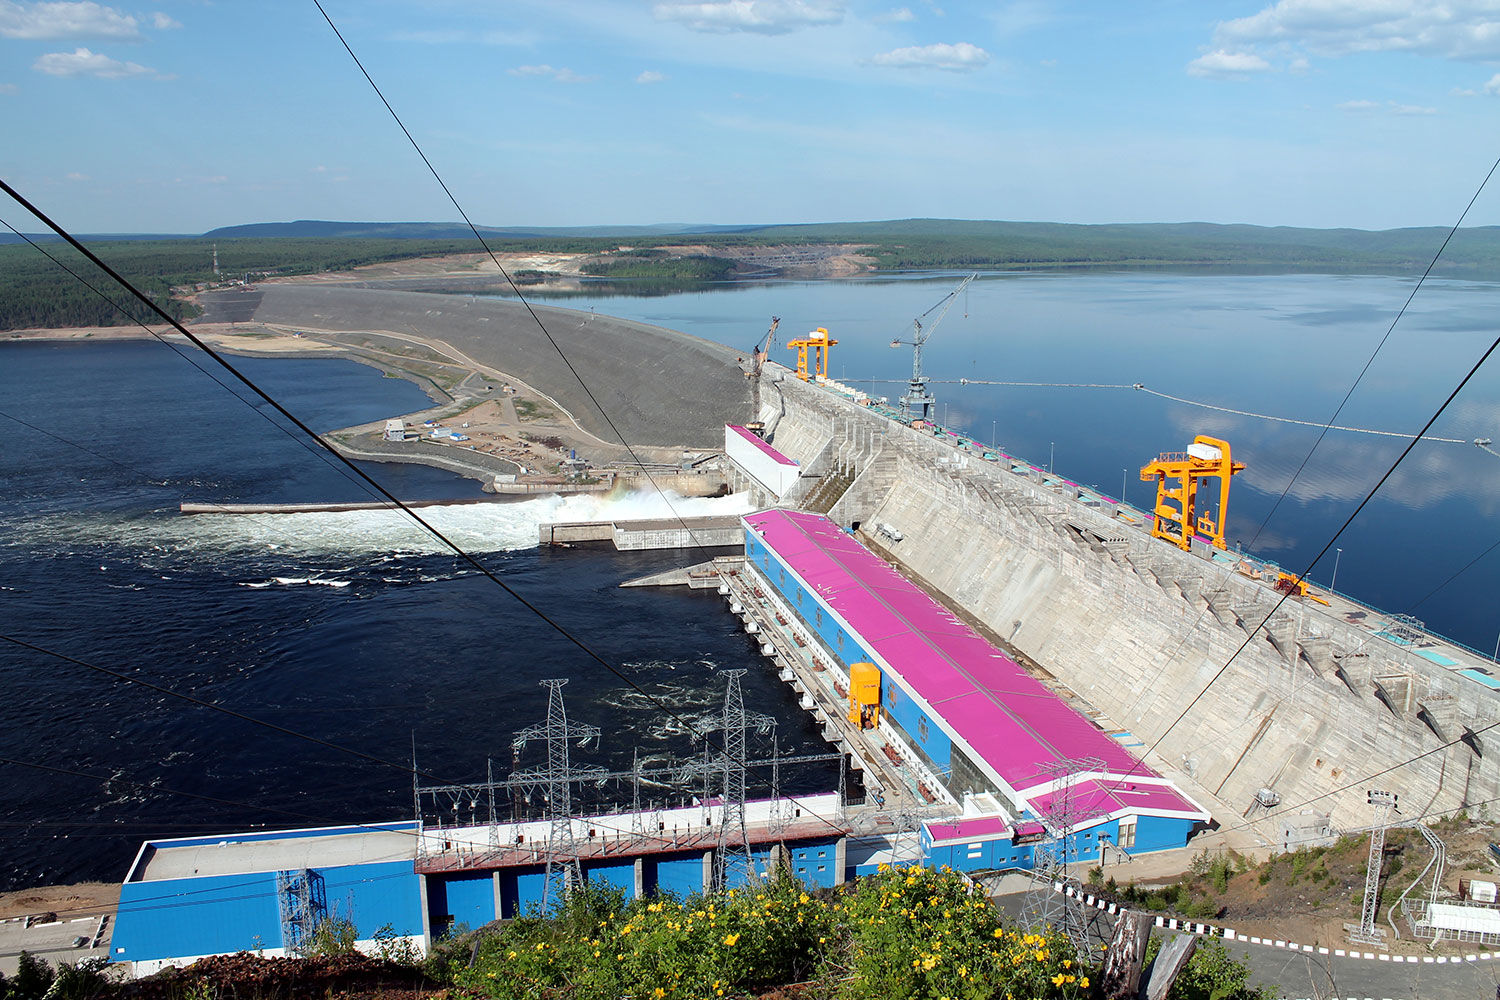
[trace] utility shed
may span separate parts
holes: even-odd
[[[746,560],[753,570],[844,668],[864,659],[882,668],[881,727],[891,726],[945,782],[953,796],[994,794],[1002,811],[1015,820],[1045,818],[1059,805],[1055,767],[1070,759],[1094,758],[1099,768],[1076,777],[1069,811],[1093,815],[1087,827],[1078,826],[1077,857],[1098,856],[1100,839],[1134,851],[1179,847],[1210,814],[973,630],[825,516],[777,509],[745,516]],[[932,844],[955,842],[965,834],[933,831]]]
[[[372,947],[377,931],[408,941],[420,952],[425,946],[421,884],[415,872],[416,824],[407,822],[367,826],[234,834],[145,842],[122,887],[111,947],[111,961],[132,964],[135,976],[147,975],[169,966],[186,965],[204,956],[248,950],[271,956],[291,954],[321,920],[338,917],[354,923],[358,947]]]

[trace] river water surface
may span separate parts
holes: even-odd
[[[620,580],[699,557],[535,548],[538,522],[601,515],[593,500],[537,499],[423,512],[677,713],[659,712],[494,586],[387,512],[180,518],[180,500],[277,501],[368,498],[360,486],[158,343],[0,344],[0,480],[0,605],[7,634],[404,765],[415,747],[422,770],[448,781],[478,780],[490,758],[507,771],[512,733],[544,717],[543,677],[567,676],[570,717],[605,728],[603,746],[578,751],[580,762],[627,766],[635,747],[653,762],[692,754],[685,726],[716,710],[725,668],[747,666],[746,704],[778,718],[782,745],[803,753],[821,749],[816,732],[714,594],[616,589]],[[0,887],[121,876],[141,838],[180,832],[402,818],[410,812],[410,776],[159,695],[40,653],[1,646],[0,757],[19,762],[0,766]],[[926,369],[936,379],[1145,386],[1229,408],[1310,420],[1329,419],[1413,287],[1391,277],[1111,275],[984,276],[955,304],[927,346]],[[937,384],[946,423],[1082,482],[1150,504],[1134,470],[1162,450],[1181,450],[1197,432],[1226,437],[1248,470],[1234,482],[1229,536],[1290,568],[1301,570],[1400,452],[1401,439],[1334,432],[1308,457],[1318,431],[1166,400],[1135,390]],[[1500,627],[1500,516],[1500,460],[1470,444],[1421,443],[1338,543],[1338,589],[1383,608],[1406,612],[1488,654]],[[783,339],[823,325],[837,338],[831,373],[893,397],[910,371],[910,351],[887,346],[956,284],[958,275],[853,281],[742,284],[657,297],[598,295],[555,303],[660,324],[748,350],[778,314]],[[1500,284],[1433,280],[1424,286],[1337,422],[1405,433],[1420,427],[1496,334]],[[245,370],[320,431],[425,407],[418,389],[347,361],[242,360]],[[1485,369],[1432,430],[1442,438],[1500,437],[1500,377]],[[444,499],[478,496],[476,485],[435,469],[366,466],[399,496]],[[828,769],[796,776],[798,790],[832,787]],[[1327,583],[1335,570],[1332,550],[1311,576]]]

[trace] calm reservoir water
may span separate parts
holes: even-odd
[[[480,779],[488,758],[509,769],[511,733],[545,716],[541,677],[567,676],[570,717],[605,727],[603,746],[578,753],[585,762],[627,767],[634,747],[653,762],[691,754],[681,722],[654,710],[483,578],[467,571],[401,519],[383,512],[180,518],[179,501],[366,499],[363,489],[158,344],[0,344],[0,478],[0,599],[5,633],[402,764],[415,744],[422,770],[449,781]],[[141,838],[178,832],[403,818],[410,810],[406,775],[221,716],[37,653],[1,645],[0,757],[59,770],[0,764],[0,887],[121,876]],[[955,304],[925,351],[933,378],[1132,385],[1231,408],[1310,420],[1328,419],[1412,287],[1392,277],[1096,275],[986,276]],[[1150,499],[1134,471],[1161,450],[1181,450],[1197,432],[1226,437],[1249,469],[1234,482],[1229,535],[1260,554],[1300,571],[1402,448],[1397,438],[1331,432],[1273,513],[1271,508],[1317,438],[1317,430],[1175,403],[1131,389],[933,385],[948,424],[1101,489],[1146,507]],[[779,719],[782,744],[800,753],[821,749],[816,733],[714,595],[617,589],[620,580],[691,559],[690,555],[535,549],[537,523],[597,515],[593,500],[532,499],[516,503],[434,509],[434,520],[688,720],[716,710],[725,668],[747,666],[746,703]],[[1339,542],[1338,588],[1490,652],[1500,626],[1497,497],[1500,460],[1469,444],[1422,443]],[[748,350],[779,314],[782,339],[825,325],[837,339],[832,372],[846,380],[906,378],[911,351],[887,346],[958,281],[947,275],[843,282],[772,282],[649,298],[605,295],[556,303],[658,323]],[[1426,284],[1337,422],[1392,431],[1417,429],[1492,339],[1500,285],[1440,280]],[[245,370],[320,430],[425,407],[420,391],[351,362],[245,360]],[[1500,435],[1500,379],[1483,370],[1431,433],[1464,440]],[[369,466],[398,495],[429,498],[477,497],[477,485],[419,466]],[[828,770],[796,776],[798,790],[832,786]],[[1329,581],[1333,552],[1311,575]],[[899,396],[897,381],[868,387]]]

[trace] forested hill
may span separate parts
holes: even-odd
[[[1441,227],[1372,231],[1345,229],[1328,230],[1200,223],[1092,225],[1019,222],[912,219],[872,222],[761,226],[660,226],[482,229],[487,243],[496,251],[540,251],[583,255],[573,266],[583,273],[621,278],[659,276],[714,280],[733,268],[714,256],[714,248],[855,244],[877,270],[963,269],[1150,269],[1266,272],[1422,274],[1449,233]],[[293,222],[231,227],[198,237],[141,240],[87,237],[98,253],[181,318],[192,308],[171,298],[171,289],[214,280],[212,261],[215,247],[224,277],[301,274],[420,256],[478,252],[480,248],[465,227],[444,223]],[[30,245],[0,242],[0,330],[37,327],[116,325],[132,321]],[[1438,276],[1500,280],[1500,226],[1458,230],[1432,272]],[[78,255],[55,240],[42,244],[75,271],[122,302],[126,298]],[[653,258],[629,270],[618,259],[625,241],[635,256]]]
[[[1346,273],[1361,270],[1422,273],[1448,235],[1447,227],[1424,227],[1379,231],[1191,223],[1083,225],[1053,223],[914,219],[877,222],[774,226],[757,229],[746,235],[759,241],[799,243],[869,243],[881,269],[1022,266],[1203,267]],[[1500,226],[1460,229],[1446,249],[1434,273],[1500,279]]]

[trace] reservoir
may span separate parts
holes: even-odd
[[[291,502],[366,498],[339,472],[158,344],[0,344],[0,388],[8,420],[0,504],[0,582],[8,633],[401,763],[416,749],[422,770],[463,782],[511,767],[510,735],[544,716],[543,677],[567,676],[571,717],[607,728],[590,762],[627,767],[633,749],[667,758],[693,753],[680,725],[645,703],[496,589],[384,512],[179,519],[179,500]],[[0,755],[92,777],[9,766],[0,802],[6,886],[119,876],[140,838],[168,833],[403,818],[410,777],[213,714],[27,651],[0,650],[9,695],[0,711]],[[1313,420],[1329,417],[1412,287],[1390,277],[1130,275],[987,276],[951,309],[925,354],[933,379],[1110,385],[1135,384],[1223,407]],[[1085,484],[1149,504],[1134,471],[1160,451],[1179,450],[1198,432],[1227,438],[1249,469],[1234,482],[1229,539],[1299,571],[1400,451],[1399,439],[1331,432],[1278,504],[1318,432],[1119,389],[937,384],[947,423]],[[716,710],[722,669],[746,666],[745,703],[777,717],[784,749],[821,750],[816,733],[714,595],[618,590],[615,584],[688,556],[534,549],[538,522],[589,516],[552,498],[449,510],[442,526],[688,719]],[[1494,505],[1500,460],[1471,445],[1421,444],[1340,542],[1338,588],[1490,652],[1500,565],[1486,550],[1500,540]],[[553,302],[680,329],[748,351],[778,314],[783,339],[823,325],[837,338],[831,373],[893,398],[910,372],[910,350],[888,347],[958,281],[948,277],[744,285],[656,297],[602,296]],[[1389,431],[1418,428],[1492,338],[1500,285],[1439,280],[1424,287],[1337,422]],[[427,401],[415,388],[349,362],[246,360],[245,370],[320,430],[420,409]],[[1484,371],[1432,431],[1458,440],[1494,436],[1500,385]],[[472,498],[476,484],[414,466],[372,466],[375,476],[403,497]],[[1311,577],[1329,583],[1333,554]]]

